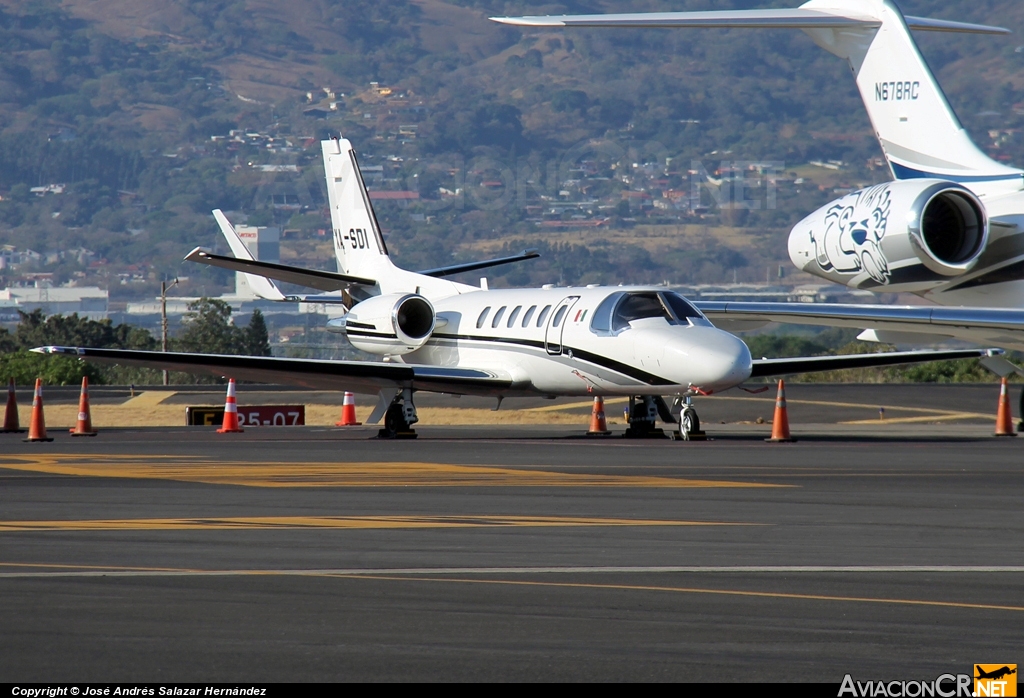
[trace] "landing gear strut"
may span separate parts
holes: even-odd
[[[413,401],[413,390],[404,388],[394,399],[384,415],[384,427],[378,431],[378,438],[387,439],[413,439],[417,437],[417,433],[412,429],[412,425],[419,421]]]
[[[673,416],[677,416],[675,421],[679,424],[679,431],[673,437],[683,441],[700,440],[707,440],[706,433],[701,430],[699,417],[692,404],[691,396],[678,397],[674,400],[672,411]]]

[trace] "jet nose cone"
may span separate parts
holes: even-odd
[[[739,338],[719,329],[710,327],[693,327],[688,329],[688,336],[667,348],[666,354],[670,364],[677,368],[679,384],[690,385],[708,392],[719,392],[736,386],[748,379],[752,370],[752,359],[747,345]]]

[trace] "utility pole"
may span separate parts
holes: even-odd
[[[167,290],[178,283],[178,279],[176,278],[169,286],[166,281],[161,281],[161,352],[167,352],[168,348],[168,325],[166,299]],[[168,387],[169,383],[169,373],[166,369],[162,371],[163,385]]]

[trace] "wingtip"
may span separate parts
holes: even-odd
[[[38,347],[28,350],[33,353],[48,355],[57,354],[84,355],[84,350],[73,347],[63,347],[51,345],[49,346]]]
[[[210,254],[209,252],[200,246],[195,248],[188,253],[184,258],[185,261],[194,261],[197,259]]]
[[[533,27],[560,27],[565,26],[565,22],[551,17],[536,16],[536,17],[529,16],[523,17],[490,17],[489,19],[494,22],[512,26]]]

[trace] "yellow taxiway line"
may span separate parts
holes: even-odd
[[[700,526],[754,526],[762,524],[645,519],[545,516],[408,516],[387,515],[381,516],[227,517],[87,520],[52,520],[0,521],[0,532],[53,531],[194,530],[302,529],[416,529],[510,527],[677,527]]]
[[[1024,612],[1024,606],[1015,606],[915,599],[846,596],[817,594],[808,594],[688,587],[595,583],[554,582],[540,581],[398,576],[374,575],[324,575],[348,579],[369,579],[387,581],[405,581],[500,585],[555,588],[625,591],[650,591],[687,594],[693,594],[814,601],[821,601],[954,608],[977,610],[992,610],[1008,612]]]
[[[887,419],[862,420],[839,422],[843,424],[868,424],[887,423],[894,424],[952,420],[957,419],[992,419],[993,415],[927,408],[880,405],[874,404],[788,399],[789,405],[800,405],[834,407],[877,411],[881,407],[892,412],[907,412],[933,416],[925,416]],[[561,404],[527,409],[524,412],[555,412],[592,407],[593,401]],[[722,396],[716,395],[709,398],[713,400],[736,400],[775,403],[775,396],[762,398],[738,396]],[[605,399],[605,406],[629,402],[628,398]]]
[[[476,465],[406,462],[332,463],[233,462],[164,458],[160,459],[142,455],[129,456],[36,454],[0,455],[0,468],[5,469],[74,476],[155,479],[259,487],[573,487],[660,488],[757,488],[790,487],[786,485],[720,480],[689,479],[651,476],[587,474]]]

